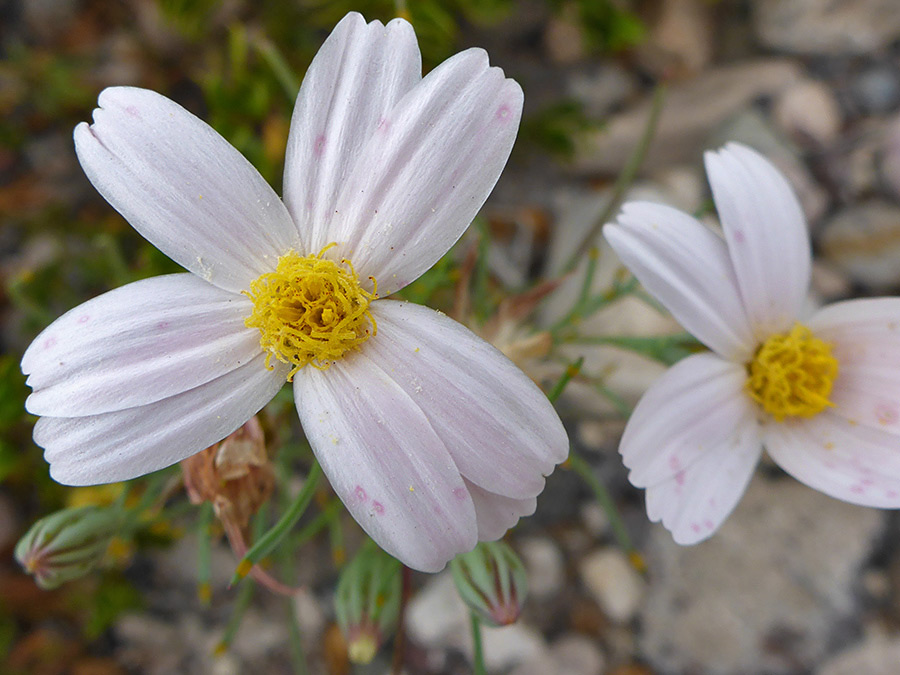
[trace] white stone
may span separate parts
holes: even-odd
[[[521,621],[508,626],[497,628],[482,626],[482,636],[485,668],[490,672],[501,672],[522,664],[540,659],[546,654],[547,648],[540,633],[532,627],[524,625]],[[467,631],[465,642],[460,646],[471,662],[473,652],[472,650],[471,633]]]
[[[719,532],[709,540],[687,548],[674,543],[670,533],[656,525],[646,551],[652,583],[640,612],[640,651],[654,667],[666,672],[700,671],[711,674],[724,673],[763,672],[774,675],[807,671],[828,653],[832,636],[854,612],[861,568],[868,559],[884,525],[884,512],[834,500],[787,477],[775,481],[758,475]],[[783,636],[789,636],[789,649],[771,648]]]
[[[831,143],[839,136],[843,120],[839,105],[830,87],[820,81],[806,80],[783,92],[774,102],[773,113],[776,124],[786,133],[799,142],[811,141],[821,146]]]
[[[900,207],[887,201],[871,200],[847,208],[835,215],[825,226],[820,236],[820,242],[824,258],[852,279],[873,289],[888,288],[900,283]]]
[[[519,541],[516,547],[526,568],[528,583],[528,598],[525,602],[538,601],[553,596],[562,589],[565,579],[565,563],[561,551],[551,539],[534,537]]]
[[[629,621],[636,615],[646,590],[646,584],[630,563],[627,557],[618,548],[604,548],[592,552],[582,560],[579,568],[583,583],[605,614],[614,622],[625,623]]]
[[[551,647],[551,654],[557,668],[550,672],[568,675],[601,675],[605,669],[605,659],[603,653],[594,641],[586,637],[577,635],[569,635],[559,639]]]
[[[783,51],[808,54],[838,54],[847,53],[862,54],[877,50],[900,37],[900,3],[894,0],[754,0],[753,5],[754,26],[758,37],[765,46]]]
[[[421,590],[414,595],[407,608],[405,623],[409,638],[425,647],[442,647],[459,643],[462,635],[468,631],[469,623],[469,611],[459,596],[449,570],[445,571],[429,580]]]

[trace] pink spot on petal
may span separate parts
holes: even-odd
[[[137,107],[132,105],[130,105],[125,108],[125,112],[129,115],[133,117],[140,117],[140,113]]]
[[[455,498],[461,501],[466,499],[468,495],[467,489],[463,488],[455,488],[452,492]]]
[[[853,485],[855,486],[851,486],[850,491],[855,494],[860,494],[860,495],[865,493],[865,488],[861,485]]]
[[[384,507],[381,503],[377,501],[373,501],[373,506],[374,512],[378,515],[383,515],[385,511]]]
[[[881,401],[875,407],[874,414],[879,424],[884,425],[892,425],[897,423],[900,418],[900,413],[895,405],[889,402]]]
[[[861,485],[866,486],[871,486],[875,483],[874,479],[870,478],[865,478],[860,481]]]
[[[898,497],[898,492],[895,490],[891,489],[886,492],[886,496],[891,499]]]
[[[87,323],[90,319],[90,316],[85,314],[85,315],[80,316],[78,319],[78,323],[81,324]]]
[[[714,525],[712,521],[708,519],[706,520],[705,520],[703,524],[706,529],[710,530],[714,529]]]
[[[387,132],[391,126],[391,122],[385,118],[381,118],[378,123],[377,130],[383,132]]]
[[[693,532],[698,533],[702,530],[701,529],[700,524],[695,522],[691,524],[691,528]]]
[[[672,471],[679,471],[681,467],[680,459],[674,455],[669,457],[668,464]]]
[[[361,486],[357,485],[355,489],[354,494],[357,500],[361,503],[365,503],[367,500],[367,495],[365,491]]]
[[[685,476],[685,472],[686,471],[682,470],[677,472],[674,478],[677,486],[683,486],[686,480]]]
[[[736,230],[733,235],[734,243],[740,244],[744,243],[746,239],[744,234],[742,230]]]
[[[46,338],[43,344],[44,349],[49,349],[53,347],[57,344],[57,339],[53,336]]]
[[[314,145],[314,152],[315,156],[320,157],[323,153],[325,145],[326,137],[323,135],[318,135],[316,139]]]
[[[504,104],[499,107],[496,112],[496,118],[502,120],[506,120],[510,118],[511,114],[511,110],[508,105]]]
[[[157,328],[161,330],[163,330],[167,329],[170,325],[168,321],[161,321],[157,323]]]

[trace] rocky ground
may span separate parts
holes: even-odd
[[[488,217],[506,228],[492,251],[492,272],[512,286],[554,269],[607,203],[612,182],[625,164],[646,124],[654,82],[667,82],[665,109],[632,196],[657,199],[694,213],[709,199],[701,161],[702,151],[731,139],[764,152],[784,170],[802,198],[816,252],[813,283],[816,302],[900,291],[900,3],[893,0],[660,0],[638,3],[649,32],[645,43],[618,56],[596,58],[585,43],[569,2],[553,13],[540,1],[521,2],[499,26],[465,28],[461,43],[482,45],[525,89],[528,115],[561,98],[580,102],[587,116],[603,123],[579,136],[570,161],[552,161],[540,154],[518,151],[486,209]],[[896,674],[900,658],[900,521],[895,514],[843,504],[804,487],[771,465],[762,466],[732,517],[712,540],[687,549],[674,544],[665,530],[646,521],[641,494],[629,485],[615,450],[623,422],[603,399],[575,382],[559,406],[574,442],[608,487],[647,563],[646,575],[636,572],[616,545],[606,516],[574,473],[561,468],[550,479],[535,514],[508,536],[528,567],[531,593],[522,618],[515,626],[484,631],[488,671],[513,675],[777,673]],[[224,546],[213,551],[213,607],[203,609],[196,599],[193,539],[187,537],[168,549],[139,555],[128,574],[147,596],[143,610],[124,614],[90,647],[78,673],[290,673],[285,602],[275,597],[256,597],[229,652],[214,657],[234,596],[225,590],[235,559]],[[470,673],[472,647],[467,618],[448,573],[415,576],[416,592],[406,613],[408,673]],[[299,621],[312,672],[347,673],[333,625],[333,570],[325,554],[297,563],[304,589],[289,605]],[[90,189],[78,174],[67,129],[50,127],[22,146],[34,180],[77,204]],[[569,352],[586,356],[585,372],[608,374],[608,383],[631,402],[662,369],[657,364],[605,348]],[[672,324],[654,313],[619,304],[583,325],[586,332],[637,334],[668,330]],[[39,40],[78,14],[78,3],[30,0],[16,19]],[[106,42],[104,81],[147,83],[126,35]],[[8,551],[27,510],[0,491],[0,550]],[[11,601],[27,604],[34,595],[5,573],[3,587]],[[391,661],[387,650],[357,673],[386,673]],[[3,250],[6,281],[21,263],[22,251]],[[32,236],[26,255],[39,259],[54,244]],[[4,335],[15,333],[15,318],[6,311]],[[6,153],[0,166],[9,176],[15,162]],[[21,348],[22,337],[5,339],[11,352]],[[537,321],[552,321],[553,308],[542,308]],[[616,267],[607,260],[598,278]]]

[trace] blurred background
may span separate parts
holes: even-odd
[[[226,588],[237,561],[209,510],[186,501],[178,468],[137,487],[64,488],[51,481],[22,404],[28,392],[18,365],[25,346],[53,319],[84,300],[131,281],[177,270],[177,266],[143,240],[91,187],[75,159],[71,129],[89,116],[103,87],[128,84],[159,90],[205,120],[247,156],[279,192],[291,109],[304,70],[335,23],[350,9],[385,22],[403,11],[417,31],[426,71],[457,50],[478,45],[526,90],[525,117],[510,164],[476,224],[445,260],[406,295],[454,314],[506,350],[536,379],[550,385],[573,359],[584,356],[582,369],[557,404],[576,448],[613,500],[640,558],[621,550],[614,523],[577,472],[562,466],[549,480],[536,513],[507,537],[526,565],[531,591],[518,624],[484,632],[488,671],[515,675],[697,673],[896,673],[900,657],[900,523],[895,514],[843,504],[810,490],[765,464],[719,535],[693,548],[679,548],[662,528],[647,522],[641,493],[630,487],[615,449],[628,410],[674,355],[647,358],[609,344],[587,345],[554,330],[577,291],[563,285],[550,302],[523,301],[513,313],[502,302],[559,275],[572,253],[622,195],[662,201],[699,215],[712,210],[701,162],[702,150],[736,139],[762,151],[784,171],[801,197],[816,251],[812,291],[817,301],[896,293],[900,287],[900,2],[889,0],[342,0],[0,0],[0,673],[46,675],[298,673],[298,644],[312,673],[386,673],[391,665],[387,647],[368,666],[350,665],[331,599],[339,569],[361,539],[353,521],[335,515],[296,555],[282,555],[271,568],[303,590],[289,601],[260,588],[253,592]],[[146,497],[153,502],[128,538],[113,541],[95,572],[51,591],[40,590],[11,557],[16,542],[37,518],[64,507]],[[471,673],[468,617],[447,574],[413,577],[414,595],[406,611],[406,673]],[[679,329],[648,303],[625,298],[578,320],[578,337],[671,334]],[[288,396],[279,396],[264,414],[271,455],[277,451],[276,494],[297,492],[293,467],[309,460]],[[646,131],[659,84],[666,84],[662,114],[634,181],[618,181]],[[615,260],[597,238],[597,293],[621,277]],[[334,499],[324,484],[315,499],[320,513],[335,514]],[[472,281],[475,297],[461,307],[459,287]]]

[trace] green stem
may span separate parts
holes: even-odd
[[[296,98],[299,88],[299,83],[293,71],[275,45],[264,37],[255,37],[251,40],[253,46],[272,71],[289,100],[293,102]]]
[[[659,336],[579,336],[570,341],[575,344],[611,345],[636,352],[665,364],[670,365],[702,349],[702,345],[688,333],[680,333],[675,335]]]
[[[665,85],[659,84],[654,91],[649,116],[641,137],[634,150],[629,157],[623,170],[619,175],[613,187],[612,196],[607,206],[576,248],[573,254],[563,269],[568,272],[575,268],[579,259],[585,252],[590,250],[590,246],[605,224],[617,210],[626,192],[634,180],[645,158],[656,131],[662,110],[665,97]]]
[[[244,556],[237,568],[229,584],[234,585],[248,574],[252,568],[256,564],[273,550],[296,524],[302,516],[313,497],[318,481],[322,474],[322,470],[318,463],[314,462],[305,483],[297,496],[275,525],[262,536],[256,542]]]
[[[642,571],[644,566],[642,557],[635,548],[625,525],[611,497],[603,484],[597,477],[588,463],[572,449],[566,462],[586,483],[593,492],[596,499],[606,514],[619,545],[626,553],[635,567]]]
[[[481,625],[480,619],[474,613],[470,613],[473,647],[474,675],[486,675],[486,669],[484,659]]]
[[[575,362],[569,365],[551,390],[547,396],[551,403],[555,402],[559,397],[569,382],[578,375],[584,362],[584,356],[578,358]]]
[[[249,608],[256,585],[251,579],[248,583],[243,585],[239,591],[233,610],[221,640],[215,649],[215,654],[223,654],[233,642],[245,612]]]

